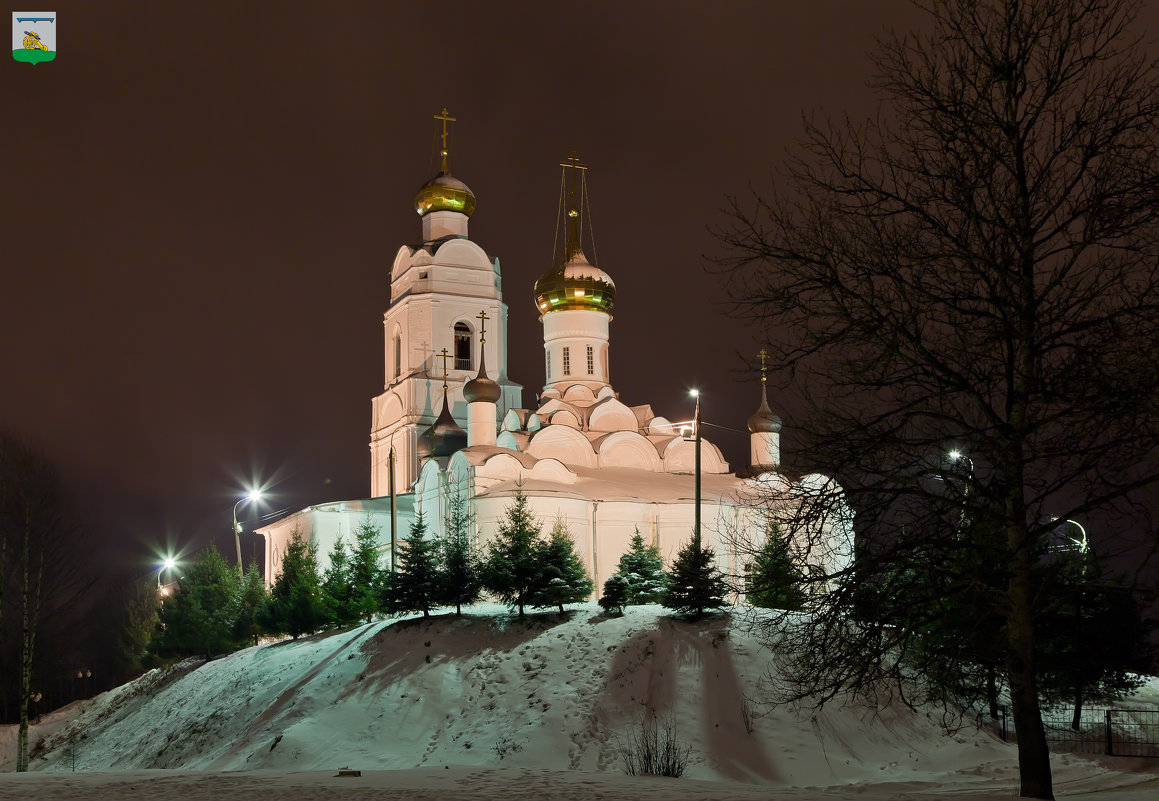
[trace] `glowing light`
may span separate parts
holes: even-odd
[[[689,395],[693,397],[698,397],[699,393],[698,389],[692,389],[689,391]]]
[[[175,566],[175,560],[171,557],[167,557],[164,561],[162,566],[164,570],[172,570]]]
[[[949,460],[956,461],[962,458],[962,454],[960,450],[954,449],[949,452],[948,454]]]

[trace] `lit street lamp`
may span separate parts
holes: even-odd
[[[163,594],[167,594],[164,589],[160,578],[163,571],[171,571],[175,565],[175,560],[171,557],[167,557],[160,566],[157,572],[157,588]]]
[[[233,508],[233,528],[235,537],[235,541],[237,561],[237,569],[240,575],[243,571],[242,557],[240,545],[240,535],[242,528],[237,519],[237,511],[239,506],[246,501],[255,501],[261,498],[261,493],[259,489],[254,489],[236,502]]]

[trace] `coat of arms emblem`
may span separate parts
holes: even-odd
[[[56,55],[57,45],[56,12],[35,11],[31,12],[18,11],[12,13],[12,24],[13,58],[17,61],[35,64],[53,60]]]

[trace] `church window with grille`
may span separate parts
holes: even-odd
[[[589,375],[594,375],[594,353],[593,346],[589,345],[586,348],[587,374]]]
[[[402,368],[402,358],[401,335],[396,334],[394,338],[394,377],[397,378],[401,376]]]
[[[571,374],[570,369],[570,349],[567,347],[563,347],[563,374],[566,376]]]
[[[472,335],[469,327],[464,323],[460,322],[455,324],[454,331],[454,368],[458,370],[467,370],[472,369]]]

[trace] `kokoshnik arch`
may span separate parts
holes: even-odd
[[[384,319],[384,390],[372,400],[370,498],[314,505],[258,530],[265,540],[265,575],[268,583],[277,575],[285,548],[295,529],[314,538],[322,564],[339,536],[350,542],[357,527],[368,519],[381,530],[380,549],[388,566],[392,557],[392,536],[401,541],[420,510],[432,536],[443,535],[449,499],[460,493],[469,501],[475,545],[483,548],[519,490],[547,530],[558,518],[566,524],[597,589],[611,575],[636,530],[660,549],[668,564],[691,537],[695,513],[694,448],[687,423],[675,423],[653,413],[651,405],[626,405],[611,385],[610,332],[616,293],[614,279],[584,254],[587,214],[586,167],[573,155],[560,165],[564,173],[561,229],[565,232],[561,253],[528,294],[539,310],[544,346],[544,382],[535,408],[522,408],[522,386],[508,378],[508,308],[503,297],[500,263],[469,237],[469,221],[476,208],[475,194],[448,170],[447,123],[455,120],[443,110],[442,170],[419,189],[413,205],[421,220],[421,245],[399,247],[390,270],[391,297]],[[780,420],[769,408],[762,374],[760,405],[748,421],[751,464],[734,474],[716,446],[702,439],[701,492],[703,542],[715,550],[721,571],[743,576],[749,557],[735,549],[737,538],[759,543],[778,504],[831,483],[817,474],[793,481],[780,472]],[[845,568],[853,555],[851,515],[841,510],[826,522],[827,548],[808,550],[812,566],[828,574]]]

